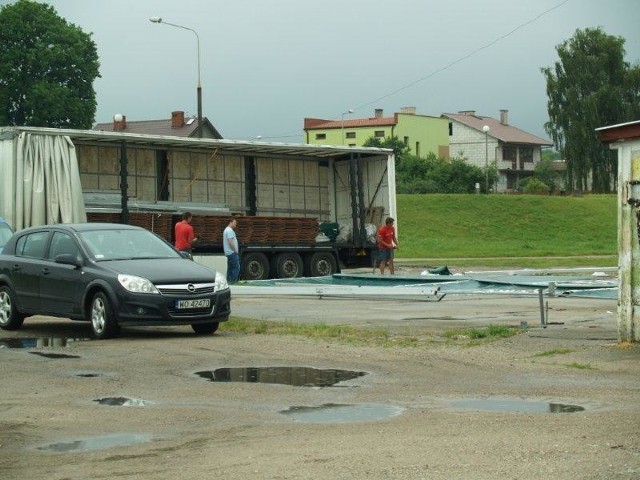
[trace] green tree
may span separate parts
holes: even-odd
[[[546,149],[541,152],[541,160],[560,160],[561,156],[559,152],[550,149]]]
[[[480,183],[484,191],[485,179],[489,179],[492,186],[497,180],[497,172],[495,168],[490,166],[486,170],[470,164],[463,157],[457,158],[445,159],[437,157],[434,153],[429,153],[425,158],[410,154],[411,149],[396,137],[387,137],[383,139],[372,137],[363,142],[363,146],[369,147],[388,148],[394,150],[396,169],[396,181],[398,193],[475,193],[475,183]]]
[[[396,157],[400,157],[410,152],[410,147],[408,146],[396,136],[392,137],[387,137],[381,140],[380,138],[376,137],[371,137],[364,142],[362,146],[369,147],[388,148],[393,150]]]
[[[554,169],[553,164],[553,160],[547,158],[543,158],[535,165],[534,170],[534,178],[546,185],[550,191],[555,191],[555,190],[560,179],[560,175],[558,171]]]
[[[94,80],[99,77],[99,64],[96,46],[90,35],[58,16],[54,8],[48,5],[27,0],[20,0],[15,3],[0,8],[0,94],[0,119],[3,124],[53,127],[62,128],[91,128],[94,121],[96,106],[95,91],[93,87]]]
[[[624,60],[624,38],[606,35],[600,28],[588,29],[575,31],[574,36],[556,47],[559,59],[552,67],[541,68],[546,80],[547,104],[550,121],[545,124],[545,128],[567,163],[566,179],[568,188],[588,189],[588,177],[592,176],[592,187],[593,191],[608,192],[615,188],[617,173],[616,154],[599,141],[594,130],[598,127],[634,120],[638,112],[638,100],[640,96],[640,73],[636,67],[632,68]]]
[[[464,158],[455,158],[446,160],[438,157],[431,152],[426,158],[406,154],[396,171],[397,193],[474,193],[476,183],[485,186],[485,171],[476,166],[469,164]],[[495,182],[495,174],[489,173],[490,182]]]

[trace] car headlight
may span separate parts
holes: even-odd
[[[135,293],[144,293],[155,294],[159,293],[156,287],[148,280],[144,278],[132,275],[118,274],[118,280],[123,287],[128,291]]]
[[[226,277],[218,272],[216,272],[214,287],[214,292],[220,291],[229,288],[228,281],[227,283]]]

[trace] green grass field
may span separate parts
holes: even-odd
[[[529,195],[414,195],[398,194],[398,236],[401,248],[395,253],[399,263],[432,265],[501,266],[515,265],[532,267],[565,266],[615,266],[617,262],[617,195],[557,196]]]

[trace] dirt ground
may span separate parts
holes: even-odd
[[[548,298],[550,326],[541,327],[538,297],[482,296],[448,296],[439,302],[417,302],[241,297],[233,299],[233,314],[257,319],[347,324],[365,328],[386,328],[394,338],[418,338],[420,346],[373,347],[288,336],[234,333],[222,327],[214,336],[198,337],[187,327],[125,329],[117,339],[102,341],[74,341],[65,346],[17,348],[0,348],[0,477],[4,479],[250,479],[639,479],[640,475],[640,348],[617,344],[616,301],[567,298]],[[331,387],[305,387],[260,383],[212,382],[195,374],[223,367],[269,367],[273,366],[363,371],[367,374]],[[280,412],[295,406],[315,407],[329,404],[389,406],[397,413],[378,420],[319,423],[298,421]],[[0,342],[28,338],[86,338],[90,329],[86,324],[45,317],[28,318],[20,332],[0,332]],[[477,346],[444,341],[443,332],[453,328],[494,324],[520,326],[523,321],[529,326],[516,336]],[[490,405],[564,404],[584,407],[583,411],[560,413],[462,408],[460,401],[485,400]],[[96,400],[119,397],[137,400],[138,406],[100,405]],[[33,353],[68,354],[67,358],[50,358]]]

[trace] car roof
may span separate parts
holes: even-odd
[[[113,223],[91,222],[86,223],[70,224],[52,224],[30,227],[22,231],[24,232],[53,229],[81,232],[89,231],[112,230],[146,230],[141,227],[133,226],[125,224]]]

